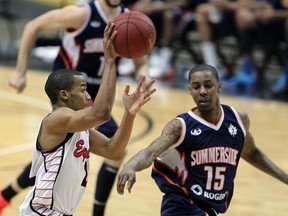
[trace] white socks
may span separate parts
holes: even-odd
[[[217,54],[215,44],[212,42],[202,42],[200,45],[200,46],[202,53],[205,64],[208,64],[216,68],[216,70],[219,65],[219,63]]]

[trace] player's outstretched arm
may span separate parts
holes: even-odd
[[[23,33],[21,39],[20,47],[18,51],[17,61],[15,69],[11,75],[9,82],[10,87],[16,89],[17,93],[21,93],[26,86],[26,74],[29,60],[31,52],[40,33],[45,32],[49,32],[61,30],[65,30],[69,28],[77,30],[84,22],[87,12],[86,7],[78,7],[74,5],[70,5],[72,6],[67,6],[61,9],[57,9],[49,11],[41,15],[30,21],[25,25]]]
[[[90,142],[90,151],[95,154],[102,156],[109,159],[115,160],[119,160],[123,153],[127,145],[130,138],[133,126],[134,120],[136,115],[143,105],[150,101],[152,94],[154,94],[156,90],[155,88],[152,88],[152,86],[155,82],[155,80],[150,81],[144,90],[142,86],[145,80],[145,77],[142,77],[139,81],[136,90],[131,94],[129,94],[130,88],[129,84],[126,87],[123,96],[123,101],[125,109],[121,122],[117,131],[114,136],[110,139],[98,133],[94,130],[91,131]]]
[[[117,186],[117,190],[120,195],[124,194],[125,184],[129,194],[132,188],[136,181],[136,172],[141,171],[151,166],[156,157],[157,157],[170,148],[174,144],[178,141],[180,136],[182,127],[179,121],[177,119],[173,120],[165,126],[160,136],[153,141],[148,147],[140,151],[129,160],[123,167],[121,171],[118,176]]]
[[[97,111],[97,115],[101,118],[106,115],[107,122],[111,117],[111,112],[114,104],[116,93],[116,86],[117,80],[116,65],[115,58],[116,60],[116,55],[113,43],[114,39],[117,34],[116,30],[112,33],[114,27],[114,23],[110,22],[106,26],[104,32],[103,44],[105,61],[103,74],[102,77],[101,84],[93,105],[95,111]]]
[[[246,135],[244,147],[242,152],[241,157],[249,163],[258,169],[275,178],[286,184],[288,184],[288,174],[279,167],[262,151],[258,148],[255,144],[254,138],[249,130],[250,122],[248,115],[244,112],[239,112],[241,118],[246,130]]]

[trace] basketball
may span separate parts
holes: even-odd
[[[122,57],[133,59],[139,58],[144,56],[149,53],[154,46],[156,39],[156,30],[154,25],[150,18],[144,14],[140,12],[136,11],[127,11],[116,16],[112,21],[115,25],[113,31],[117,31],[117,35],[114,39],[114,47],[117,54]]]

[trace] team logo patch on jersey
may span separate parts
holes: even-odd
[[[195,128],[197,129],[192,129],[190,133],[195,136],[197,136],[201,134],[202,132],[203,131],[199,128]]]
[[[101,23],[97,21],[91,21],[90,24],[91,27],[96,28],[100,27],[101,25]]]
[[[230,126],[228,128],[229,133],[230,133],[234,138],[237,133],[237,129],[234,125],[230,124]]]

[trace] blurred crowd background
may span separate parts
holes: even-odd
[[[288,0],[124,0],[121,2],[131,10],[140,11],[148,15],[154,23],[157,30],[157,39],[155,47],[149,54],[149,73],[151,77],[158,79],[162,86],[187,89],[187,71],[197,64],[206,63],[214,66],[218,69],[223,86],[223,94],[276,100],[288,101],[288,60],[287,37]],[[62,7],[71,4],[80,4],[90,0],[0,0],[0,64],[15,66],[18,48],[23,28],[28,21],[49,10]],[[29,67],[35,69],[51,71],[53,61],[56,55],[61,36],[61,32],[42,34],[38,39],[33,51]],[[120,63],[119,71],[123,78],[129,78],[133,72],[133,65],[129,59],[123,59]]]

